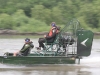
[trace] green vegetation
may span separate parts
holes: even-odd
[[[74,18],[78,19],[80,22],[80,23],[83,28],[92,30],[94,32],[99,32],[100,30],[100,0],[0,0],[0,29],[9,29],[16,30],[20,32],[41,32],[48,31],[50,28],[50,23],[54,21],[55,23],[56,21],[57,25],[62,27],[67,24],[68,21]]]
[[[7,35],[0,35],[0,39],[25,39],[27,37],[31,39],[32,37],[32,39],[36,39],[40,37],[43,37],[43,35],[9,35],[11,36]]]

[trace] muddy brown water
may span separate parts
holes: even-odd
[[[54,64],[50,65],[52,64],[46,65],[48,64],[34,65],[19,65],[1,64],[0,62],[0,75],[100,75],[100,39],[94,39],[93,41],[92,52],[91,50],[91,55],[87,57],[85,57],[82,59],[81,60],[80,64]],[[22,46],[24,42],[24,39],[2,39],[4,38],[0,39],[0,55],[3,55],[4,52],[13,52],[19,50]],[[37,45],[38,47],[38,43],[37,40],[39,39],[31,39],[36,47]]]

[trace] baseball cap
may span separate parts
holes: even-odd
[[[56,23],[54,22],[52,22],[51,25],[52,27],[56,27]]]
[[[25,41],[28,42],[31,40],[28,38],[26,38]]]

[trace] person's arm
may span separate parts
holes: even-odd
[[[31,40],[30,44],[31,48],[34,48],[33,42]]]

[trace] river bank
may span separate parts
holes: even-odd
[[[0,30],[0,35],[43,35],[48,33],[46,32],[19,32],[15,30],[12,30],[6,29],[4,30]]]
[[[10,36],[8,35],[13,36],[17,36],[15,35],[20,36],[44,36],[42,35],[49,33],[47,32],[20,32],[13,30],[5,29],[7,30],[0,30],[0,35],[3,36]],[[94,32],[94,37],[100,37],[100,32]]]

